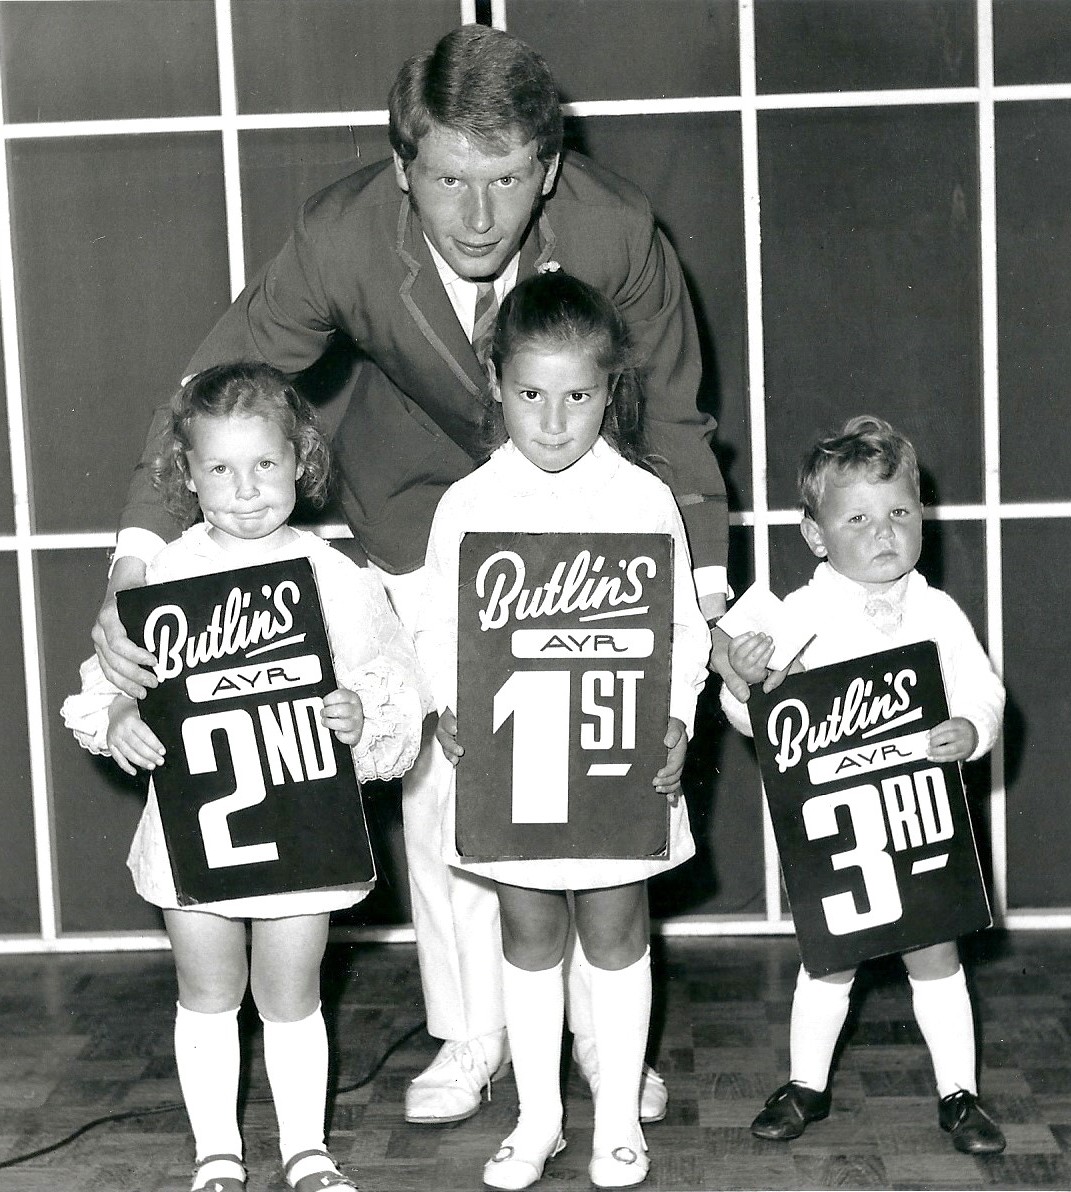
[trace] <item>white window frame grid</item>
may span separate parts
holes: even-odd
[[[1000,472],[995,170],[995,104],[1071,98],[1071,84],[997,86],[994,81],[992,0],[976,0],[977,85],[951,88],[776,94],[757,93],[754,0],[738,0],[740,95],[569,103],[563,109],[571,117],[602,117],[711,112],[739,113],[741,123],[749,414],[753,508],[731,514],[731,524],[753,529],[755,580],[770,582],[769,528],[798,522],[798,511],[770,508],[768,500],[763,342],[760,201],[758,165],[758,115],[759,111],[962,104],[974,105],[977,115],[980,180],[981,328],[984,495],[982,504],[940,505],[926,511],[927,519],[983,522],[985,530],[986,629],[992,663],[1003,673],[1002,524],[1007,521],[1071,517],[1071,502],[1005,503],[1001,501]],[[40,924],[39,934],[0,935],[0,954],[167,949],[165,934],[133,932],[63,933],[58,904],[52,780],[48,754],[39,629],[40,611],[35,593],[34,555],[48,550],[107,549],[115,545],[112,533],[39,534],[34,531],[11,223],[7,143],[58,137],[214,132],[221,135],[231,294],[236,297],[245,283],[239,141],[241,131],[387,125],[386,109],[258,115],[237,112],[231,0],[214,0],[221,106],[219,116],[19,123],[6,123],[0,88],[0,298],[0,342],[3,348],[14,506],[14,534],[0,536],[0,552],[15,556],[21,617]],[[780,871],[769,816],[763,800],[763,862],[765,910],[758,914],[689,915],[665,919],[654,927],[663,936],[789,935],[794,925],[782,901]],[[1007,828],[1004,754],[999,745],[992,758],[990,804],[994,917],[1001,926],[1022,930],[1071,929],[1071,909],[1007,909]],[[412,942],[412,927],[335,927],[331,937],[364,942]],[[492,0],[489,13],[495,27],[507,28],[508,0]],[[476,21],[476,0],[459,0],[459,22]],[[345,526],[321,526],[326,537],[347,536]]]

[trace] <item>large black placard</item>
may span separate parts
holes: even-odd
[[[457,769],[457,848],[462,857],[477,860],[517,858],[629,858],[665,855],[668,845],[668,806],[650,783],[666,759],[672,620],[672,538],[662,534],[470,533],[462,540],[460,560],[457,734],[466,751]]]
[[[319,721],[324,696],[337,687],[313,571],[307,559],[296,559],[133,589],[118,594],[119,612],[129,636],[156,656],[159,684],[140,704],[141,714],[166,748],[166,760],[153,777],[179,901],[184,905],[344,885],[371,886],[375,875],[352,754]]]
[[[958,764],[938,765],[926,759],[927,730],[949,718],[936,643],[923,642],[792,675],[770,695],[754,689],[748,706],[763,780],[804,965],[814,976],[850,968],[868,958],[945,941],[989,925],[991,918]]]

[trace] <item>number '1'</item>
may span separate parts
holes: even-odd
[[[570,674],[566,671],[521,671],[513,673],[494,696],[492,732],[496,732],[512,715],[514,719],[512,762],[512,819],[514,823],[535,824],[564,824],[568,822],[570,695]]]

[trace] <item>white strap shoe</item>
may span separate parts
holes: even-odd
[[[593,1148],[592,1158],[589,1167],[589,1178],[596,1188],[623,1188],[636,1186],[646,1178],[650,1166],[645,1144],[638,1147],[621,1145],[608,1149],[597,1146]]]
[[[566,1142],[560,1131],[544,1144],[533,1144],[527,1141],[518,1129],[505,1139],[496,1153],[483,1167],[483,1181],[486,1186],[511,1192],[529,1187],[541,1178],[546,1162],[565,1148]]]
[[[509,1053],[504,1030],[470,1040],[445,1042],[430,1065],[410,1083],[405,1099],[405,1119],[409,1124],[444,1125],[464,1120],[477,1113],[485,1087],[490,1101],[491,1081],[501,1076],[509,1066]]]

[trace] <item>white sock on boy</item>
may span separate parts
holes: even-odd
[[[848,1013],[853,979],[843,984],[811,977],[801,965],[797,979],[790,1018],[790,1079],[818,1092],[827,1089],[834,1051]]]
[[[972,1009],[963,968],[961,966],[949,977],[932,980],[917,980],[909,976],[915,1017],[931,1054],[939,1097],[943,1098],[961,1090],[977,1094],[975,1041]]]

